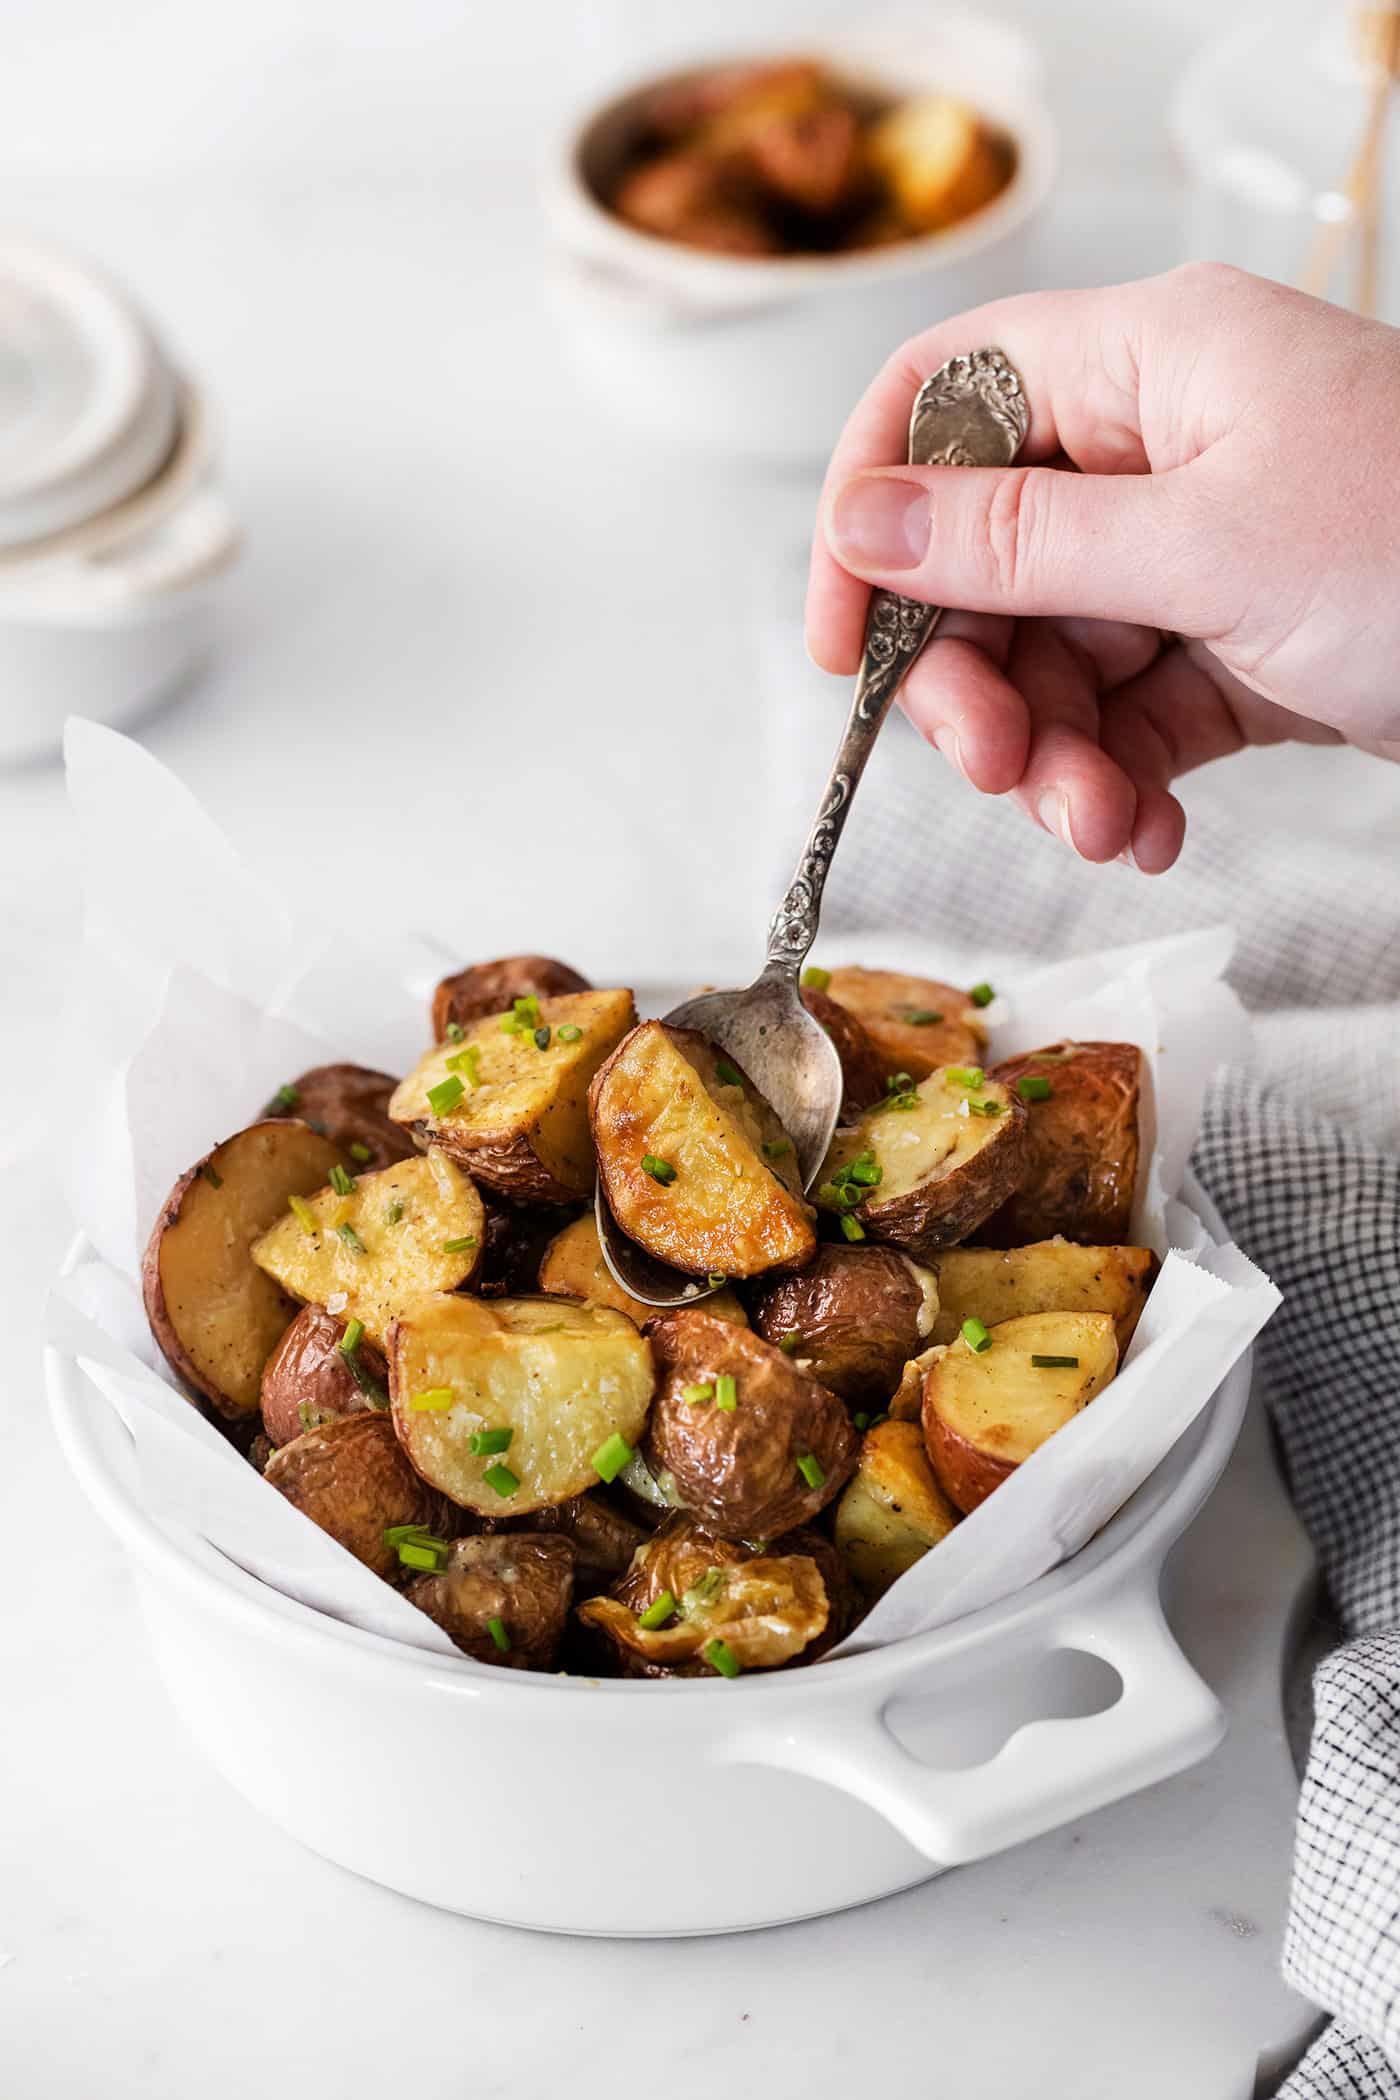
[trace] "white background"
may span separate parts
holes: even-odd
[[[211,675],[147,736],[266,870],[382,924],[432,928],[471,955],[542,945],[605,978],[721,969],[757,944],[774,841],[755,748],[754,606],[810,516],[811,488],[635,446],[575,391],[550,312],[531,176],[553,113],[597,76],[706,29],[853,18],[858,10],[710,0],[703,10],[331,0],[98,5],[96,0],[12,0],[0,13],[0,174],[10,222],[100,256],[150,307],[219,403],[231,491],[249,532]],[[655,1947],[531,1940],[423,1911],[316,1862],[257,1821],[188,1749],[153,1677],[123,1563],[91,1529],[42,1427],[33,1353],[38,1301],[66,1231],[34,1132],[53,1113],[42,1052],[77,913],[60,778],[42,768],[0,779],[5,1194],[0,1219],[9,1372],[0,1424],[0,1502],[12,1567],[0,1669],[0,2092],[47,2100],[282,2095],[534,2095],[559,2079],[580,2095],[845,2094],[855,2084],[981,2095],[1248,2093],[1255,2058],[1298,2024],[1272,1974],[1286,1867],[1286,1784],[1243,1743],[1200,1775],[992,1867],[851,1917],[744,1941]],[[1198,0],[1024,2],[1002,10],[1042,38],[1067,151],[1064,189],[1042,244],[1040,281],[1091,282],[1168,264],[1179,246],[1161,108],[1171,79],[1222,10]],[[664,1872],[665,1800],[619,1837],[619,1873]],[[1275,1849],[1264,1869],[1243,1857],[1263,1818]]]

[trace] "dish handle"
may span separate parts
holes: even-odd
[[[966,1863],[1024,1842],[1184,1769],[1212,1752],[1226,1732],[1223,1708],[1180,1649],[1164,1618],[1154,1570],[1149,1582],[1051,1622],[1037,1646],[1085,1651],[1105,1660],[1121,1679],[1121,1694],[1110,1707],[1088,1716],[1034,1720],[1020,1727],[991,1758],[971,1768],[937,1768],[918,1758],[894,1736],[885,1710],[906,1686],[885,1685],[878,1703],[845,1716],[824,1705],[813,1725],[746,1733],[726,1749],[726,1761],[777,1766],[828,1783],[873,1808],[930,1862],[946,1866]]]

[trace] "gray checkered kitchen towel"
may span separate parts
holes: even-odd
[[[1017,955],[1045,960],[1210,924],[1233,922],[1239,935],[1232,980],[1256,1016],[1257,1058],[1251,1069],[1223,1074],[1210,1095],[1194,1165],[1239,1242],[1283,1288],[1285,1302],[1259,1343],[1259,1369],[1298,1510],[1310,1533],[1346,1639],[1316,1671],[1314,1732],[1299,1804],[1292,1899],[1283,1955],[1286,1980],[1335,2016],[1283,2089],[1287,2100],[1400,2100],[1400,770],[1349,752],[1302,748],[1243,754],[1181,784],[1190,824],[1182,863],[1153,882],[1122,868],[1087,869],[1009,804],[977,797],[894,715],[884,730],[833,869],[823,920],[823,954],[853,953],[869,932],[923,936],[964,959],[970,982]],[[778,895],[804,833],[849,694],[805,664],[795,632],[771,621],[765,634],[767,778],[773,789],[774,893]]]

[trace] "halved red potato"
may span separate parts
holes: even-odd
[[[535,954],[524,954],[474,964],[441,980],[433,993],[431,1019],[435,1042],[446,1040],[450,1027],[464,1027],[480,1019],[509,1012],[517,998],[534,996],[542,1000],[591,990],[590,982],[570,966],[554,958]]]
[[[891,1419],[872,1426],[863,1439],[858,1466],[836,1509],[834,1537],[856,1583],[868,1597],[877,1597],[948,1534],[961,1517],[933,1475],[918,1422]]]
[[[296,1303],[252,1259],[251,1245],[286,1210],[290,1196],[304,1197],[319,1188],[345,1157],[337,1146],[299,1121],[264,1120],[225,1140],[182,1176],[162,1206],[145,1251],[142,1274],[145,1307],[155,1341],[180,1378],[227,1420],[251,1420],[258,1412],[263,1368],[296,1312]]]
[[[1001,1062],[990,1075],[1020,1096],[1028,1096],[1027,1164],[1020,1184],[1005,1206],[986,1222],[979,1237],[997,1246],[1015,1246],[1059,1236],[1098,1247],[1127,1241],[1131,1228],[1139,1154],[1139,1105],[1143,1056],[1135,1044],[1096,1041],[1060,1043]]]
[[[648,1021],[633,1030],[599,1071],[590,1088],[589,1104],[599,1177],[609,1205],[622,1231],[653,1256],[691,1275],[742,1278],[806,1263],[817,1247],[810,1208],[802,1198],[796,1155],[775,1114],[744,1073],[700,1034]]]
[[[422,1574],[408,1584],[404,1594],[446,1632],[458,1648],[478,1662],[509,1668],[543,1671],[552,1669],[567,1622],[573,1593],[575,1561],[567,1539],[524,1531],[461,1539],[451,1545],[442,1569]]]
[[[354,1170],[376,1168],[414,1155],[412,1138],[388,1117],[388,1104],[398,1081],[391,1075],[349,1063],[333,1063],[310,1069],[282,1088],[264,1113],[269,1116],[294,1115],[340,1146]]]
[[[298,1301],[326,1306],[333,1302],[346,1319],[358,1319],[371,1342],[384,1351],[392,1323],[402,1309],[424,1294],[455,1291],[470,1281],[480,1261],[484,1229],[483,1204],[469,1177],[443,1155],[415,1156],[372,1173],[347,1177],[348,1194],[328,1186],[285,1212],[253,1245],[253,1260]]]
[[[1150,1249],[1126,1246],[1083,1246],[1058,1238],[1012,1248],[970,1246],[951,1249],[930,1260],[938,1281],[939,1307],[931,1338],[936,1342],[952,1342],[960,1332],[963,1320],[971,1314],[989,1325],[1022,1315],[1041,1312],[1105,1312],[1114,1318],[1120,1356],[1127,1350],[1158,1264]]]
[[[377,1574],[391,1580],[401,1572],[398,1551],[385,1534],[395,1527],[416,1526],[439,1536],[454,1521],[452,1514],[412,1468],[400,1447],[388,1415],[372,1412],[348,1415],[307,1431],[272,1454],[263,1476],[308,1517]]]
[[[938,1289],[933,1275],[890,1247],[825,1244],[803,1271],[763,1283],[752,1301],[754,1330],[854,1407],[882,1407],[899,1384],[903,1366],[929,1339],[938,1310]]]
[[[933,1471],[949,1500],[964,1513],[971,1511],[1101,1391],[1116,1374],[1118,1355],[1113,1319],[1106,1313],[1047,1313],[1019,1316],[990,1327],[990,1343],[978,1352],[963,1335],[946,1348],[926,1376],[922,1417],[924,1439]]]
[[[896,972],[849,966],[832,970],[826,990],[829,997],[854,1014],[881,1056],[885,1076],[902,1070],[917,1080],[944,1066],[976,1064],[988,1035],[969,994],[937,981]]]
[[[363,1338],[352,1352],[345,1352],[346,1322],[317,1305],[306,1304],[291,1323],[264,1367],[261,1384],[261,1412],[264,1430],[274,1446],[282,1445],[330,1420],[373,1408],[388,1411],[387,1371],[382,1355]]]
[[[589,1211],[569,1224],[550,1241],[539,1268],[539,1287],[543,1292],[610,1306],[628,1316],[641,1329],[655,1314],[656,1309],[633,1297],[613,1278],[602,1255],[594,1212]],[[735,1292],[726,1288],[705,1298],[706,1311],[741,1326],[748,1325],[747,1315]]]
[[[1025,1168],[1025,1105],[1004,1086],[983,1077],[975,1068],[951,1068],[931,1074],[912,1089],[903,1089],[835,1135],[815,1191],[818,1208],[852,1218],[863,1233],[898,1246],[922,1261],[968,1237],[1018,1187]],[[863,1200],[853,1204],[849,1196],[863,1193]]]
[[[823,991],[806,987],[801,994],[803,1004],[830,1036],[842,1067],[843,1085],[842,1116],[849,1120],[884,1097],[890,1066],[887,1057],[881,1053],[856,1014]]]
[[[394,1120],[413,1129],[419,1140],[441,1150],[480,1182],[517,1202],[573,1203],[592,1194],[595,1170],[588,1114],[588,1082],[636,1020],[631,991],[603,989],[540,1000],[537,1026],[526,1025],[511,1013],[466,1024],[462,1041],[449,1040],[428,1053],[397,1088],[389,1108]]]
[[[420,1300],[393,1327],[388,1354],[393,1417],[401,1442],[420,1474],[461,1506],[492,1518],[517,1516],[569,1500],[619,1472],[641,1439],[655,1383],[652,1350],[629,1319],[612,1309],[548,1297],[485,1300],[456,1295]]]

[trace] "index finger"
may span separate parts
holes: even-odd
[[[908,425],[914,399],[922,383],[952,356],[985,346],[1001,348],[1021,377],[1030,413],[1029,433],[1019,458],[1028,463],[1044,462],[1063,454],[1088,473],[1145,472],[1150,464],[1143,443],[1138,402],[1138,327],[1146,286],[1133,285],[1086,291],[1031,293],[998,301],[938,324],[902,345],[887,362],[849,416],[824,478],[809,570],[806,621],[807,650],[821,668],[850,675],[859,667],[869,586],[840,567],[826,546],[820,522],[836,490],[862,469],[903,464],[907,455]]]

